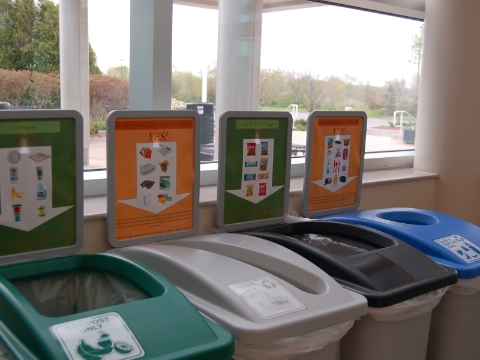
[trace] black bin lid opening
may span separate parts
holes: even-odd
[[[456,270],[441,266],[413,247],[385,233],[358,225],[329,221],[309,221],[289,224],[284,224],[239,231],[241,233],[265,239],[279,244],[299,254],[319,267],[346,288],[361,294],[367,298],[370,307],[386,307],[458,282]],[[298,239],[304,234],[316,234],[334,241],[333,246],[324,245],[318,246]]]

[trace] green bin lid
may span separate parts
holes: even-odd
[[[64,359],[99,360],[108,354],[115,353],[117,359],[167,359],[177,358],[200,359],[228,359],[234,354],[233,337],[229,333],[201,315],[179,291],[167,280],[156,272],[129,260],[112,254],[96,254],[92,255],[79,255],[0,267],[0,338],[11,353],[23,359],[22,354],[30,353],[40,359]],[[51,317],[40,314],[13,283],[17,281],[80,271],[93,271],[111,274],[136,284],[141,291],[146,294],[147,299],[132,302],[60,317]]]

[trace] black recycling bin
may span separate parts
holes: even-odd
[[[343,286],[366,297],[369,305],[369,314],[361,318],[341,341],[341,359],[425,359],[432,310],[438,303],[449,285],[457,283],[457,274],[455,270],[438,264],[413,247],[387,234],[361,226],[330,221],[304,221],[294,223],[277,225],[241,231],[241,233],[274,242],[299,254],[322,269]]]

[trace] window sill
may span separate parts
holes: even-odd
[[[420,171],[410,168],[401,168],[397,169],[378,170],[370,171],[365,171],[363,175],[363,187],[390,183],[414,181],[419,180],[434,179],[438,179],[438,174]],[[84,208],[84,219],[89,220],[102,219],[106,218],[107,206],[106,196],[92,196],[85,197]],[[200,187],[200,207],[205,206],[212,206],[216,205],[216,195],[217,189],[216,185],[206,185]],[[303,177],[292,177],[290,184],[290,195],[296,195],[301,194],[303,189]]]

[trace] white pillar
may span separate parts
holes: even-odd
[[[249,1],[239,0],[219,0],[218,11],[219,23],[218,40],[216,99],[216,120],[215,141],[218,146],[218,118],[224,111],[233,110],[258,110],[259,98],[260,57],[262,16],[262,0],[253,0]],[[217,157],[218,147],[215,151]]]
[[[425,26],[418,113],[418,122],[415,145],[415,160],[414,165],[416,169],[438,173],[435,210],[459,217],[476,224],[480,224],[480,109],[478,105],[480,98],[480,47],[478,43],[480,32],[480,2],[476,0],[463,0],[459,2],[448,0],[426,0]]]
[[[171,105],[172,42],[172,24],[173,0],[164,0],[160,1],[152,0],[131,0],[130,5],[130,80],[129,105],[130,109],[157,110],[171,110]],[[193,37],[195,29],[190,29]]]
[[[88,0],[60,0],[59,4],[60,56],[60,75],[61,109],[76,110],[81,113],[84,121],[84,164],[88,166],[89,160],[89,154],[88,150],[90,142],[89,139],[90,128],[89,99],[89,59],[88,36]]]

